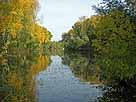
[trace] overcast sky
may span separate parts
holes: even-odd
[[[101,1],[99,0],[38,0],[39,2],[39,8],[38,15],[39,23],[44,26],[51,32],[53,36],[52,40],[59,41],[57,40],[61,40],[61,36],[63,32],[67,32],[71,27],[79,18],[79,17],[84,16],[89,16],[94,15],[95,12],[94,12],[91,7],[92,5],[96,5]]]

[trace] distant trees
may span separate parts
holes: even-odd
[[[85,45],[90,45],[91,43],[91,39],[93,35],[92,26],[91,28],[92,24],[91,26],[91,20],[88,18],[83,18],[81,19],[72,26],[72,30],[71,28],[67,33],[63,33],[62,37],[65,47],[65,48],[73,50],[78,50],[80,46]]]

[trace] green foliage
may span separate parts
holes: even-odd
[[[35,83],[33,79],[39,72],[46,68],[49,63],[50,60],[49,60],[48,56],[47,56],[40,54],[33,52],[35,51],[30,51],[29,49],[25,50],[18,51],[17,49],[11,49],[13,50],[9,53],[12,55],[8,55],[6,58],[2,56],[0,56],[0,100],[3,102],[20,102],[24,101],[35,102],[36,99],[35,94]]]
[[[130,44],[134,36],[133,29],[132,31],[133,27],[133,25],[130,21],[130,18],[119,11],[114,11],[108,15],[101,17],[101,19],[98,24],[97,24],[95,29],[96,31],[95,30],[96,39],[94,41],[94,46],[100,46],[96,48],[98,49],[96,50],[100,50],[99,52],[103,54],[111,54],[108,56],[114,56],[116,54],[118,56],[126,55],[129,52],[126,52],[130,49],[127,47],[131,46],[128,44]]]
[[[100,69],[92,64],[91,61],[91,59],[89,55],[88,57],[88,53],[81,53],[75,52],[77,53],[72,52],[68,51],[70,52],[65,52],[63,57],[64,57],[62,62],[66,65],[68,65],[71,69],[74,75],[80,79],[82,81],[90,82],[92,84],[100,84],[98,85],[102,84],[102,81],[100,79]]]
[[[99,66],[100,70],[100,74],[101,79],[105,80],[105,85],[109,86],[107,88],[106,86],[107,92],[103,95],[105,95],[100,102],[113,102],[117,101],[121,99],[123,101],[121,102],[126,102],[135,100],[135,96],[136,92],[134,91],[134,94],[130,92],[130,90],[136,90],[135,80],[136,78],[136,25],[136,4],[135,0],[124,0],[126,1],[118,0],[102,0],[104,1],[101,6],[97,8],[98,14],[89,18],[82,19],[76,23],[75,24],[69,32],[64,34],[63,36],[64,46],[67,48],[74,49],[78,49],[78,48],[86,43],[90,44],[90,48],[94,58],[93,57],[94,63],[92,64]],[[114,97],[114,93],[115,91],[115,95],[119,93],[120,97]],[[132,94],[129,99],[127,96],[128,93]],[[78,41],[81,42],[82,39],[85,43],[81,43],[79,45]],[[123,92],[127,94],[126,95],[122,96]],[[125,96],[126,98],[125,100],[124,98]],[[127,90],[126,92],[124,91]]]
[[[33,79],[34,78],[32,77],[44,68],[46,68],[49,63],[48,57],[42,55],[43,53],[43,47],[44,45],[48,45],[50,42],[51,37],[51,33],[45,28],[40,26],[36,23],[36,15],[37,1],[35,0],[0,0],[0,101],[5,102],[35,102],[35,96],[34,91],[35,87]]]
[[[132,18],[134,18],[121,10],[125,8],[119,9],[121,7],[121,3],[123,6],[123,2],[118,2],[120,1],[116,0],[110,4],[109,3],[110,1],[105,2],[105,6],[103,6],[106,10],[110,10],[106,13],[101,13],[90,18],[79,19],[81,20],[77,22],[76,22],[72,28],[68,33],[64,33],[62,37],[63,37],[64,44],[65,48],[73,50],[73,49],[77,49],[81,47],[83,45],[89,43],[89,46],[91,50],[91,52],[94,52],[92,56],[95,56],[95,60],[96,64],[100,66],[101,69],[103,74],[102,75],[105,79],[109,80],[113,79],[114,80],[115,75],[117,79],[122,80],[132,78],[136,73],[136,64],[135,66],[136,58],[136,37],[135,30],[136,28],[135,23]]]
[[[95,60],[96,64],[100,66],[101,72],[101,77],[102,79],[107,81],[107,84],[105,84],[106,92],[104,93],[102,98],[100,98],[100,102],[113,102],[118,101],[127,102],[132,101],[132,102],[136,100],[135,96],[136,92],[136,87],[135,83],[136,83],[135,79],[136,71],[136,34],[135,30],[136,32],[135,11],[135,3],[131,0],[130,1],[126,0],[127,3],[123,2],[117,2],[115,3],[111,1],[113,0],[107,0],[103,6],[100,7],[103,7],[98,9],[100,9],[99,16],[100,17],[99,22],[96,23],[95,32],[96,38],[94,39],[92,45],[93,43],[95,54]],[[120,0],[116,0],[114,1],[118,1]],[[128,9],[125,8],[127,7]]]
[[[67,33],[63,33],[62,37],[63,39],[64,44],[66,49],[73,50],[77,50],[82,46],[86,45],[90,45],[89,48],[90,47],[92,46],[90,44],[92,43],[93,36],[93,32],[91,23],[91,19],[87,18],[83,18],[85,17],[82,18],[72,26],[72,30],[71,28]]]
[[[1,55],[6,54],[5,52],[7,52],[8,55],[9,53],[11,48],[17,48],[22,50],[29,49],[29,48],[32,49],[38,50],[42,48],[41,45],[44,44],[48,44],[49,41],[50,43],[51,35],[51,34],[47,29],[36,24],[36,16],[37,2],[38,1],[34,0],[13,0],[2,1],[4,0],[0,1],[0,26],[0,53]],[[38,47],[37,45],[38,43]]]

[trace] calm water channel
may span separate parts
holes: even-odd
[[[102,92],[101,88],[95,88],[97,87],[103,84],[99,81],[98,69],[92,69],[89,63],[89,61],[87,57],[83,57],[82,55],[78,54],[72,54],[72,56],[70,56],[66,54],[65,55],[61,53],[55,54],[42,54],[28,53],[28,54],[23,52],[23,53],[9,55],[6,59],[2,58],[1,60],[0,71],[0,102],[97,102],[97,98],[101,96],[102,96]]]
[[[98,84],[90,84],[81,80],[81,79],[75,76],[70,67],[71,66],[66,65],[62,63],[62,58],[58,56],[51,56],[51,61],[52,61],[50,65],[49,65],[47,69],[39,73],[36,77],[36,82],[37,90],[36,88],[38,102],[96,102],[97,97],[101,96],[102,91],[101,90],[96,88],[97,85],[98,87]]]
[[[92,64],[93,60],[87,57],[90,55],[75,53],[64,53],[63,51],[59,51],[55,53],[49,54],[51,53],[44,54],[36,53],[38,52],[30,53],[25,52],[21,52],[17,52],[12,54],[5,57],[0,56],[0,102],[136,102],[136,79],[135,70],[133,70],[121,69],[113,67],[113,69],[109,69],[100,68],[96,65]],[[131,77],[128,80],[125,76],[127,75]]]

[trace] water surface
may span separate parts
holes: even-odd
[[[97,88],[95,87],[99,84],[89,84],[88,82],[80,80],[80,78],[76,77],[75,76],[72,72],[71,68],[69,66],[62,63],[62,58],[58,56],[51,56],[51,61],[52,61],[50,65],[49,65],[47,69],[39,73],[36,77],[36,82],[37,90],[36,88],[38,102],[96,102],[97,98],[97,97],[101,96],[102,92],[99,88]]]

